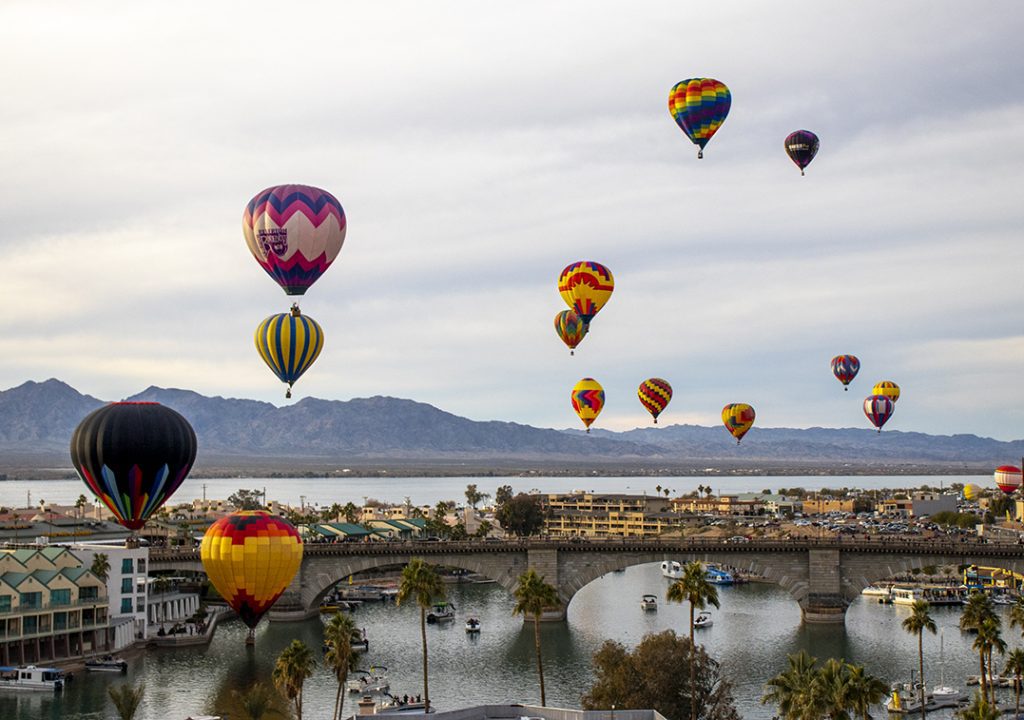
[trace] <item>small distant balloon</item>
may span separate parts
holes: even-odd
[[[1004,494],[1011,495],[1022,485],[1022,469],[1012,465],[1004,465],[997,468],[994,473],[994,479],[997,486]]]
[[[658,417],[672,399],[672,388],[668,382],[660,378],[649,378],[640,384],[638,390],[639,399],[644,408],[653,416],[653,421],[656,425]]]
[[[894,408],[894,403],[890,398],[884,395],[876,394],[866,398],[864,402],[864,411],[866,416],[876,428],[879,433],[884,425],[892,415]]]
[[[736,438],[738,444],[753,425],[755,420],[755,411],[751,405],[744,403],[730,403],[723,408],[722,415],[722,419],[725,426],[732,436]]]
[[[819,148],[819,138],[812,132],[805,130],[797,130],[786,137],[784,145],[787,154],[800,170],[803,177],[804,170],[814,158]]]
[[[571,310],[565,310],[556,314],[554,321],[554,325],[556,333],[559,337],[570,349],[570,354],[574,354],[574,350],[586,335],[589,328],[588,324],[583,321],[575,311]]]
[[[969,483],[964,486],[963,491],[963,498],[968,501],[973,501],[979,497],[983,489],[978,484]]]
[[[900,397],[900,387],[894,382],[886,380],[878,383],[874,386],[872,391],[874,395],[882,395],[888,397],[894,404]]]
[[[856,376],[860,368],[860,361],[855,355],[840,355],[835,357],[831,361],[831,366],[833,374],[844,386],[844,390],[848,390],[848,385]]]
[[[600,263],[589,261],[577,261],[566,266],[560,274],[557,285],[560,295],[569,307],[588,325],[608,301],[614,289],[614,279],[610,270]]]
[[[582,378],[574,387],[571,394],[572,407],[586,427],[586,432],[590,433],[590,426],[602,411],[605,400],[605,395],[602,385],[592,378]]]
[[[677,83],[670,92],[669,101],[669,109],[678,126],[699,149],[698,158],[703,158],[703,149],[725,121],[731,106],[731,94],[726,85],[717,80],[709,78],[691,78]]]

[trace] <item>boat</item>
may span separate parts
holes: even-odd
[[[693,625],[695,629],[708,628],[713,625],[713,620],[709,612],[701,612],[695,619]]]
[[[118,672],[123,673],[127,672],[128,663],[122,658],[113,656],[108,654],[98,659],[93,659],[85,661],[85,670],[93,672]]]
[[[455,619],[455,605],[445,602],[435,603],[431,612],[426,615],[426,622],[429,624],[434,624],[452,621]]]
[[[682,565],[677,561],[663,561],[661,564],[661,569],[663,576],[672,579],[680,579],[683,575]]]
[[[407,695],[400,698],[388,692],[383,692],[384,698],[381,702],[377,702],[370,696],[365,696],[358,701],[358,713],[355,717],[363,717],[375,715],[385,715],[408,714],[415,715],[435,712],[433,707],[427,710],[424,702],[418,697],[414,698]]]
[[[33,665],[26,666],[0,666],[0,688],[15,690],[40,690],[60,692],[63,688],[67,678],[62,670],[56,668],[40,667]]]
[[[735,582],[731,573],[711,564],[707,564],[705,570],[706,578],[709,583],[716,585],[731,585]]]
[[[891,590],[892,604],[912,606],[918,600],[922,599],[922,592],[920,588],[894,587]]]
[[[895,714],[912,714],[921,712],[919,692],[910,682],[893,688],[891,696],[885,707],[889,712]],[[949,687],[940,686],[925,695],[924,711],[928,712],[946,708],[954,708],[966,703],[968,699],[967,695]]]
[[[941,587],[892,587],[891,594],[893,604],[911,606],[918,600],[923,600],[934,606],[957,606],[963,604],[963,598],[958,589]]]
[[[372,666],[369,671],[363,670],[353,670],[354,676],[350,676],[346,683],[346,689],[351,693],[360,693],[364,694],[379,693],[389,690],[389,682],[387,676],[387,668],[382,666]]]
[[[465,627],[465,631],[468,633],[479,633],[481,628],[480,620],[474,617],[471,617],[466,620]]]
[[[657,599],[655,595],[649,594],[643,595],[639,606],[645,611],[657,611]]]
[[[881,604],[888,604],[892,602],[892,593],[891,595],[892,585],[884,587],[871,585],[865,588],[861,591],[861,595],[870,598],[877,599],[877,602]]]
[[[354,632],[350,644],[351,649],[355,652],[367,652],[369,643],[365,628],[360,629],[358,627]]]

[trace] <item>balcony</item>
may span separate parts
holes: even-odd
[[[29,614],[37,614],[59,610],[71,610],[76,608],[85,607],[105,606],[107,602],[106,596],[93,598],[81,598],[67,602],[44,602],[7,608],[0,608],[0,617],[8,617]]]

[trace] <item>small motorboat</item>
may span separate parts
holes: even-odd
[[[108,654],[98,659],[93,659],[85,661],[85,667],[87,671],[94,672],[114,672],[127,673],[128,663],[122,658],[113,656]]]
[[[694,619],[694,629],[710,628],[713,624],[713,620],[710,613],[702,612]]]
[[[481,628],[480,620],[474,617],[467,618],[465,625],[465,631],[468,633],[479,633]]]
[[[26,666],[10,666],[0,667],[0,688],[19,690],[42,690],[54,692],[61,692],[67,679],[62,670],[56,668],[38,667],[34,665]]]
[[[445,602],[435,603],[431,612],[426,615],[426,622],[429,624],[435,624],[453,621],[455,618],[455,605]]]
[[[643,594],[640,604],[641,609],[645,611],[657,611],[657,597],[652,594]]]
[[[667,578],[672,579],[679,579],[683,577],[683,569],[681,565],[678,561],[663,561],[661,564],[662,575]]]
[[[369,694],[386,692],[389,688],[389,683],[386,672],[388,668],[381,666],[372,666],[369,671],[363,670],[354,670],[346,682],[346,687],[349,693],[356,693]]]

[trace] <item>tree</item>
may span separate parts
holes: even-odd
[[[93,558],[90,570],[95,576],[105,583],[109,576],[110,569],[110,564],[108,555],[104,553],[97,553]]]
[[[867,674],[864,667],[860,665],[850,665],[849,690],[850,709],[864,720],[870,720],[870,707],[879,704],[889,692],[889,685],[878,677]]]
[[[906,632],[917,635],[918,643],[920,689],[919,694],[920,708],[922,720],[925,718],[925,679],[923,667],[923,632],[926,630],[933,634],[936,634],[936,625],[929,613],[929,602],[919,599],[914,601],[910,615],[902,621],[902,627]]]
[[[539,497],[520,493],[499,505],[495,513],[496,518],[506,532],[522,537],[534,534],[543,528],[544,522],[544,515]]]
[[[1010,609],[1009,616],[1009,623],[1011,628],[1020,627],[1024,632],[1024,597],[1018,597]]]
[[[244,511],[251,511],[263,509],[263,495],[262,491],[253,489],[240,489],[228,496],[227,502],[237,510]]]
[[[356,665],[356,656],[352,648],[352,642],[359,633],[351,616],[336,611],[324,628],[324,642],[327,648],[324,658],[324,662],[334,675],[337,682],[336,701],[333,716],[333,720],[338,720],[341,709],[342,688],[346,685],[349,671]]]
[[[1024,649],[1017,648],[1009,653],[1005,662],[1003,672],[1012,674],[1014,678],[1015,700],[1015,713],[1014,717],[1019,717],[1020,712],[1021,679],[1024,674]]]
[[[80,494],[75,503],[75,507],[77,512],[80,523],[84,516],[84,509],[88,502],[86,497],[84,494]]]
[[[474,511],[479,503],[483,502],[490,497],[487,493],[478,492],[476,484],[468,484],[465,493],[467,502]]]
[[[356,524],[359,516],[359,509],[353,502],[349,501],[342,507],[342,513],[347,523],[352,524]]]
[[[534,635],[537,669],[540,686],[541,706],[546,706],[546,699],[543,670],[541,647],[540,622],[545,608],[559,607],[561,603],[556,588],[544,582],[543,576],[538,575],[534,569],[530,568],[519,577],[517,586],[514,592],[516,603],[513,609],[513,615],[532,616],[534,623]]]
[[[493,529],[493,525],[490,521],[485,519],[480,522],[474,536],[480,538],[484,538],[490,535]]]
[[[114,687],[108,687],[108,694],[112,702],[119,717],[123,720],[133,720],[136,713],[145,693],[145,684],[134,686],[128,684],[125,684]]]
[[[971,705],[957,713],[957,717],[963,720],[998,720],[1001,716],[1000,712],[994,707],[988,703],[983,694],[980,692],[975,694],[973,699]]]
[[[851,664],[837,659],[828,659],[821,668],[817,666],[817,659],[802,651],[797,654],[788,656],[789,668],[766,682],[766,692],[761,699],[762,704],[775,703],[781,717],[787,720],[820,720],[825,717],[834,720],[847,720],[855,713],[865,720],[870,719],[869,708],[878,703],[888,694],[888,685],[880,679],[867,673],[863,666]]]
[[[401,581],[396,601],[398,605],[411,601],[415,602],[419,608],[421,629],[424,700],[425,712],[430,710],[428,674],[428,657],[426,631],[426,612],[436,600],[445,598],[445,586],[434,569],[421,558],[413,558],[402,572]]]
[[[260,682],[256,682],[244,691],[232,691],[234,698],[249,720],[260,720],[269,712],[276,709],[275,696],[270,688]]]
[[[959,622],[959,627],[963,630],[973,630],[978,631],[986,621],[994,618],[998,620],[991,600],[986,594],[974,590],[969,596],[963,608]],[[979,653],[981,694],[987,704],[988,700],[988,674],[986,670],[986,652],[983,646],[979,647],[977,639],[974,646]]]
[[[992,657],[993,651],[998,651],[1001,656],[1006,651],[1006,643],[1001,637],[1001,625],[998,616],[985,618],[977,630],[977,635],[972,647],[984,656],[988,671],[991,675],[995,675]],[[995,689],[995,684],[990,684],[991,693],[990,698],[992,706],[996,706]]]
[[[500,506],[512,499],[513,495],[513,491],[511,485],[503,485],[496,490],[495,497],[495,505]]]
[[[772,678],[766,684],[767,691],[761,698],[761,704],[774,704],[778,709],[780,716],[788,720],[802,720],[810,716],[814,705],[812,691],[816,670],[817,659],[809,655],[803,650],[796,654],[788,656],[789,666],[787,670]]]
[[[694,646],[695,610],[704,610],[710,602],[716,608],[720,607],[717,590],[707,579],[706,571],[701,563],[696,560],[684,566],[683,576],[670,585],[665,598],[671,602],[680,602],[688,601],[690,605],[690,643]],[[696,693],[695,665],[691,662],[689,670],[691,685],[691,696]],[[696,720],[696,714],[697,708],[695,704],[691,708],[691,720]]]
[[[614,641],[606,641],[592,658],[596,680],[581,699],[584,710],[610,709],[654,709],[667,718],[679,719],[695,714],[704,720],[739,720],[733,697],[730,683],[721,676],[719,665],[701,648],[695,648],[685,636],[678,636],[673,630],[646,635],[633,651]],[[696,666],[697,686],[687,682],[676,670],[683,665]]]
[[[294,706],[298,720],[302,720],[303,687],[305,680],[312,675],[314,667],[314,660],[310,648],[296,638],[277,658],[272,673],[272,679],[274,684],[278,689]]]

